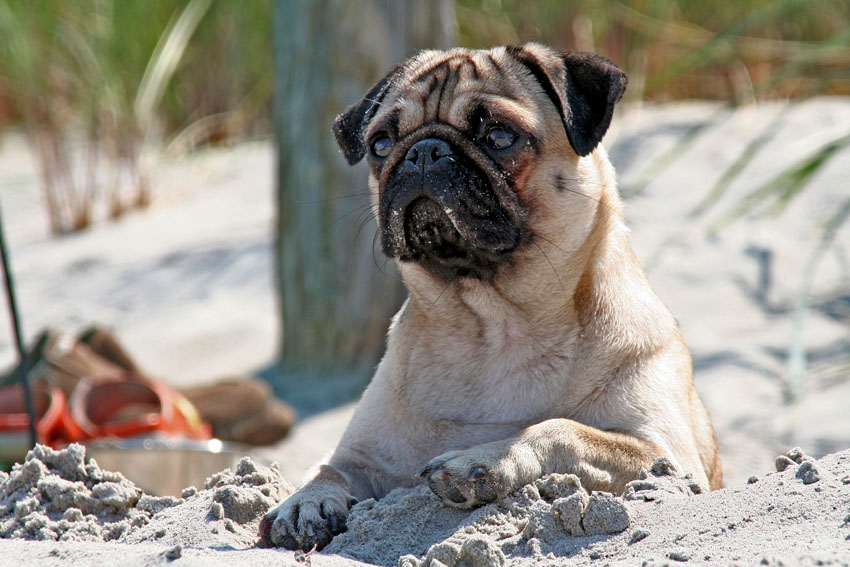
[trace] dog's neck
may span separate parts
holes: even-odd
[[[441,343],[446,337],[477,338],[493,355],[526,347],[528,356],[537,356],[556,350],[564,354],[583,340],[608,342],[616,350],[643,351],[666,339],[675,323],[671,315],[663,321],[658,321],[658,313],[670,314],[652,290],[634,253],[620,213],[619,203],[615,194],[611,200],[601,199],[594,222],[583,246],[572,255],[557,258],[533,247],[528,250],[529,254],[540,254],[535,268],[508,273],[507,279],[488,282],[470,279],[439,283],[422,268],[414,264],[401,264],[401,271],[410,291],[410,298],[397,324],[414,324],[420,337],[426,342],[434,334]],[[640,337],[641,344],[631,344],[635,337]],[[635,335],[635,328],[640,328],[642,333]],[[532,261],[522,264],[535,267]]]
[[[574,255],[516,264],[528,269],[508,274],[514,279],[489,283],[470,279],[435,286],[435,279],[415,263],[399,265],[410,292],[409,299],[393,321],[386,358],[382,361],[377,374],[392,381],[400,402],[412,409],[423,395],[435,401],[429,418],[474,424],[492,419],[492,407],[503,407],[505,399],[512,399],[511,410],[499,413],[502,422],[545,419],[563,411],[568,399],[575,405],[567,410],[579,412],[581,401],[599,391],[607,377],[679,336],[675,321],[651,289],[629,243],[628,234],[616,206],[601,203],[584,244]],[[451,388],[438,388],[439,380],[446,380]],[[468,399],[478,400],[471,408]]]

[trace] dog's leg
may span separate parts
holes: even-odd
[[[665,455],[659,446],[625,433],[604,431],[567,419],[552,419],[529,427],[509,438],[476,446],[466,450],[448,452],[433,459],[420,471],[420,476],[427,480],[432,491],[450,506],[467,508],[501,499],[511,491],[550,473],[576,473],[586,489],[622,492],[626,483],[637,478],[641,469],[649,467],[654,459]]]

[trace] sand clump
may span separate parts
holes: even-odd
[[[472,567],[501,566],[519,558],[553,557],[580,549],[587,540],[626,530],[630,524],[628,508],[621,498],[602,492],[587,493],[575,475],[552,474],[524,487],[501,502],[488,505],[470,512],[448,508],[425,486],[409,489],[396,489],[379,501],[366,500],[353,507],[348,520],[348,531],[336,537],[324,552],[335,553],[368,563],[409,567]]]
[[[0,478],[0,537],[44,540],[109,541],[118,539],[133,529],[144,526],[156,512],[179,503],[175,498],[157,498],[146,495],[120,473],[102,471],[92,459],[85,461],[85,448],[76,444],[58,452],[41,445],[29,452],[24,462],[14,466],[11,473]]]
[[[244,457],[232,471],[228,469],[209,477],[202,491],[191,487],[184,490],[181,498],[151,496],[145,493],[119,473],[101,470],[93,459],[85,460],[85,447],[73,444],[64,449],[56,451],[40,445],[29,452],[23,463],[15,465],[10,474],[0,473],[0,538],[9,539],[138,543],[155,541],[172,546],[169,553],[176,558],[182,552],[175,546],[192,545],[244,548],[254,546],[258,525],[263,514],[291,489],[280,477],[276,468],[261,467]]]
[[[624,500],[630,501],[661,502],[671,498],[677,498],[688,497],[705,492],[706,488],[696,482],[691,474],[680,476],[671,461],[665,458],[659,458],[652,465],[649,471],[641,471],[638,480],[628,483],[623,495]]]
[[[163,510],[157,514],[144,526],[130,532],[121,539],[125,543],[156,542],[173,546],[213,547],[225,549],[245,549],[253,547],[257,543],[259,523],[265,513],[291,492],[292,487],[281,478],[276,465],[265,467],[257,464],[247,457],[241,460],[233,470],[227,469],[208,478],[202,491],[191,487],[184,490],[179,505]]]

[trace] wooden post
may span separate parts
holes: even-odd
[[[348,371],[373,365],[383,351],[388,320],[404,299],[405,292],[392,262],[382,255],[368,196],[366,163],[350,168],[339,152],[331,132],[332,121],[346,106],[355,102],[393,66],[423,48],[449,47],[455,40],[454,0],[441,0],[425,2],[392,0],[277,0],[274,27],[275,74],[274,121],[278,147],[278,193],[277,274],[282,322],[282,363],[285,371]]]

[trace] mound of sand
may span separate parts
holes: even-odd
[[[629,484],[622,498],[605,493],[587,494],[574,475],[551,475],[523,488],[501,503],[491,504],[470,513],[447,509],[425,488],[394,491],[380,502],[366,501],[352,508],[348,532],[340,536],[325,550],[369,563],[415,567],[555,564],[581,565],[603,560],[602,564],[623,561],[632,564],[695,561],[714,561],[733,564],[849,563],[850,552],[850,450],[815,461],[796,449],[777,458],[777,471],[742,486],[707,493],[687,475],[681,477],[667,460],[660,458],[642,478]]]
[[[187,488],[180,499],[147,496],[120,474],[101,470],[78,444],[59,451],[39,446],[7,475],[0,476],[0,537],[4,538],[4,557],[11,565],[100,564],[128,565],[180,559],[182,566],[226,561],[231,565],[300,564],[335,567],[370,564],[406,567],[479,567],[512,565],[665,564],[715,562],[736,565],[850,565],[850,449],[815,461],[798,449],[776,458],[776,471],[734,487],[707,493],[688,476],[680,476],[667,460],[660,459],[639,479],[629,484],[622,498],[605,493],[587,493],[574,475],[550,475],[513,493],[504,501],[467,512],[446,507],[425,487],[395,490],[380,501],[366,500],[352,508],[347,532],[337,537],[322,553],[296,554],[283,550],[256,549],[258,523],[264,513],[291,489],[276,471],[244,459],[234,468],[209,477],[203,489]]]
[[[275,468],[258,467],[248,458],[242,459],[232,472],[228,469],[209,477],[202,491],[190,486],[183,490],[182,498],[157,497],[146,494],[120,473],[102,470],[93,459],[85,460],[85,447],[73,444],[59,452],[41,445],[29,452],[24,462],[15,466],[9,475],[0,472],[0,538],[19,538],[36,540],[140,543],[157,541],[161,544],[227,548],[250,548],[256,543],[258,525],[263,514],[290,490]]]
[[[581,545],[582,538],[565,536],[591,536],[621,532],[630,524],[628,511],[623,500],[607,493],[586,493],[576,476],[555,474],[543,478],[515,493],[501,503],[488,505],[471,512],[446,508],[426,486],[411,489],[396,489],[380,501],[367,500],[353,507],[348,524],[348,531],[334,539],[325,551],[380,565],[402,565],[410,567],[472,566],[504,565],[509,557],[542,557],[544,542],[570,542],[568,546]]]

